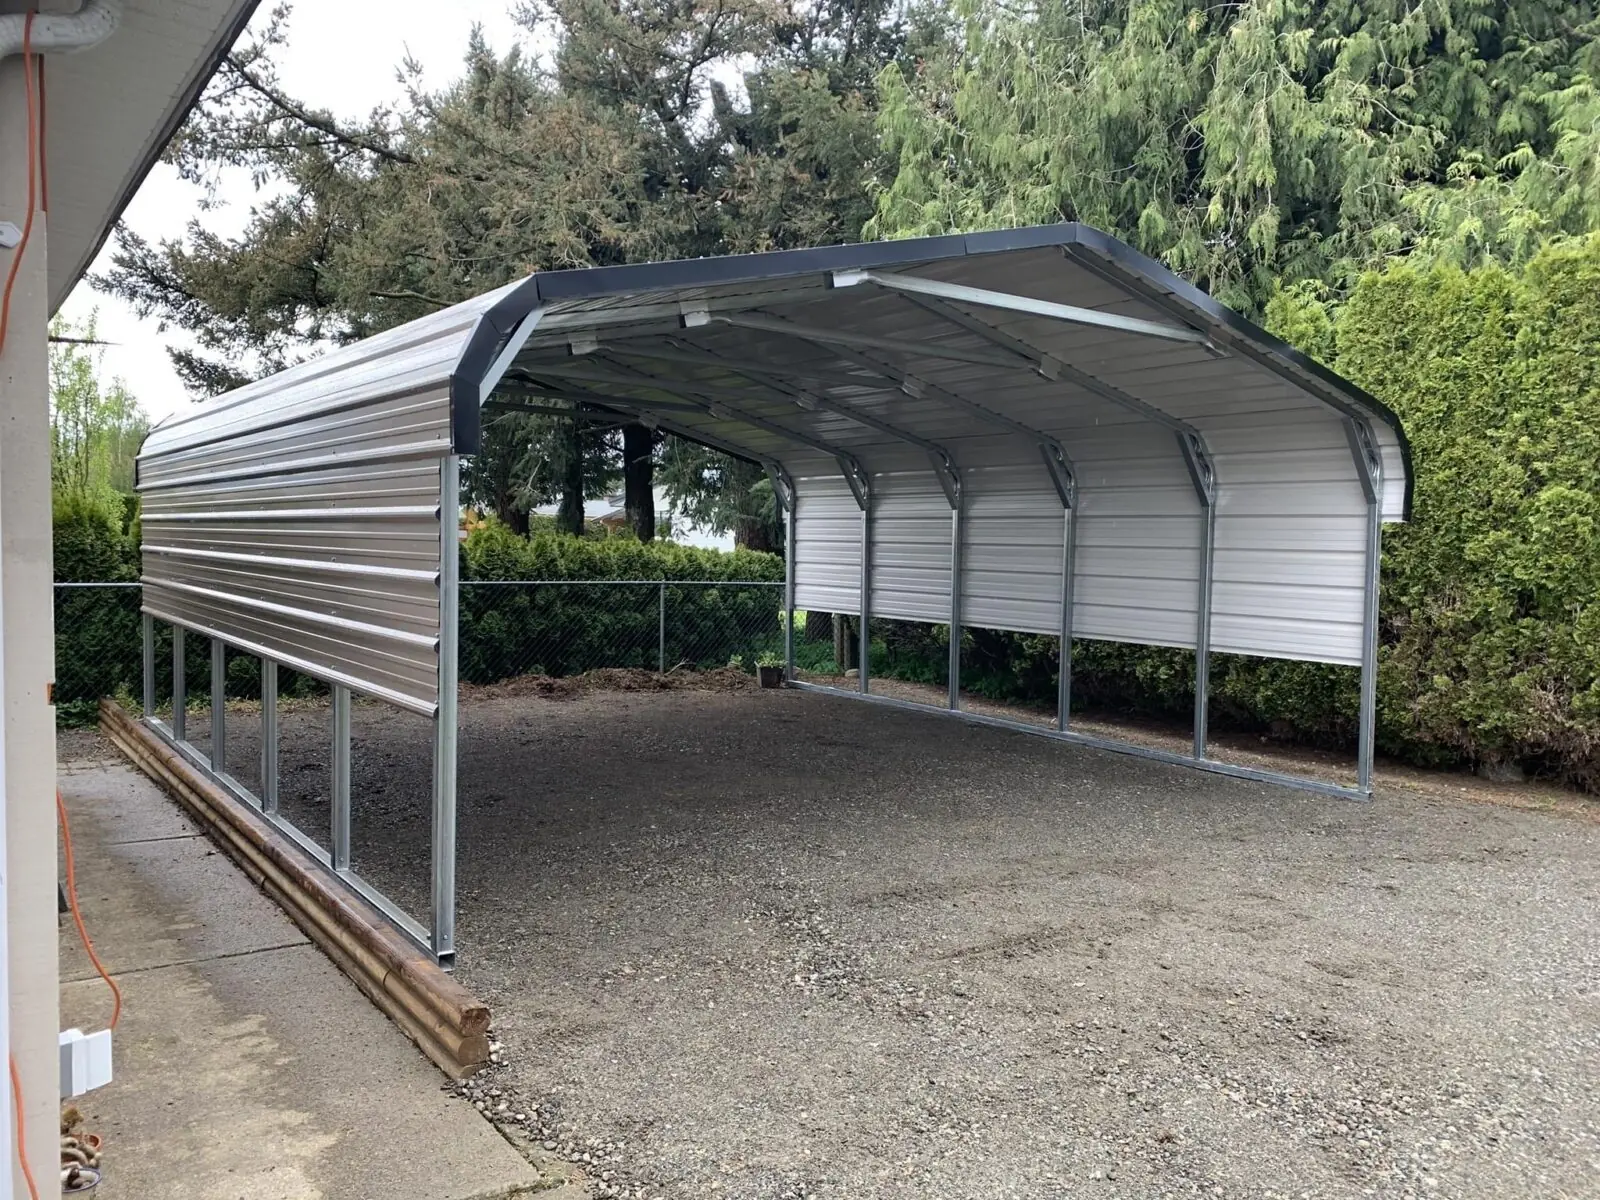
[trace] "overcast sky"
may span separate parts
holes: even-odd
[[[439,89],[459,74],[472,25],[481,24],[497,53],[526,37],[510,18],[511,0],[347,0],[300,0],[290,19],[287,44],[278,57],[282,82],[291,95],[344,116],[359,117],[378,104],[397,101],[405,94],[396,73],[407,53],[423,66],[425,86]],[[141,320],[120,300],[95,291],[87,281],[80,283],[61,309],[62,315],[77,322],[98,308],[100,337],[115,344],[104,349],[103,372],[122,377],[152,419],[162,418],[189,402],[164,350],[170,342],[186,343],[176,331],[158,332],[155,319]],[[216,195],[226,206],[200,211],[201,190],[178,179],[174,169],[158,163],[124,214],[128,226],[151,241],[181,236],[192,217],[222,235],[237,235],[247,221],[255,196],[249,180],[241,171],[226,179]],[[91,271],[108,269],[111,242]],[[262,0],[260,18],[271,8],[270,0]]]

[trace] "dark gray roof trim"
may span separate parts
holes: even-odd
[[[903,268],[962,257],[1059,246],[1068,257],[1188,325],[1217,336],[1217,340],[1348,415],[1367,415],[1393,429],[1406,467],[1405,516],[1410,518],[1413,486],[1411,448],[1401,421],[1391,408],[1119,240],[1081,223],[1061,223],[1005,230],[641,264],[536,273],[499,302],[482,318],[451,380],[453,432],[458,453],[473,454],[480,446],[479,389],[488,369],[521,321],[537,307],[556,301],[775,280],[856,269]]]

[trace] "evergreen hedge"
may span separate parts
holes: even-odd
[[[1548,246],[1519,274],[1492,267],[1421,272],[1398,266],[1363,280],[1333,322],[1336,369],[1394,406],[1410,434],[1416,462],[1415,520],[1385,531],[1380,736],[1383,747],[1418,759],[1442,755],[1474,763],[1513,761],[1593,790],[1600,781],[1600,313],[1600,235]]]
[[[461,568],[459,661],[462,680],[483,684],[525,673],[565,675],[600,665],[655,670],[660,663],[664,599],[667,663],[714,667],[742,658],[750,666],[756,654],[776,647],[781,631],[783,561],[778,556],[744,549],[726,553],[657,541],[644,543],[626,535],[593,540],[543,532],[524,539],[496,521],[474,527],[464,544]],[[489,586],[501,580],[541,580],[533,586]],[[702,581],[717,581],[718,586],[695,586]]]

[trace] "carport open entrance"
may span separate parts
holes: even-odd
[[[808,610],[949,626],[949,714],[1185,765],[1360,798],[1370,797],[1375,704],[1378,541],[1382,523],[1407,516],[1410,454],[1398,421],[1385,407],[1112,238],[1067,224],[1012,231],[536,275],[222,396],[151,433],[138,462],[144,509],[145,721],[444,962],[454,957],[459,465],[479,448],[484,410],[529,409],[636,422],[761,464],[785,513],[787,573],[780,608],[790,686],[816,687],[796,677],[793,613]],[[1361,670],[1357,781],[1351,786],[1218,762],[1207,753],[1208,670],[1212,651],[1345,664]],[[350,862],[351,694],[379,699],[431,723],[431,912],[414,916],[361,879]],[[1108,640],[1193,650],[1196,704],[1189,754],[1108,740],[1070,727],[1072,639]],[[1061,649],[1055,729],[960,710],[962,627],[1057,636]],[[325,846],[277,811],[276,674],[284,667],[331,687],[329,827]],[[229,648],[263,661],[260,783],[252,790],[227,771],[225,706],[213,703],[208,748],[196,750],[185,726],[181,687],[185,633],[212,639],[214,696],[221,697]],[[174,628],[173,720],[157,718],[156,622]],[[875,702],[866,636],[851,694]]]

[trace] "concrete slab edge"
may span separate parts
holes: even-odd
[[[111,700],[100,702],[100,728],[134,765],[182,805],[209,836],[432,1061],[453,1079],[470,1075],[489,1060],[489,1009],[435,963],[415,949],[376,912],[323,876],[320,867],[285,837],[199,773],[156,734]]]

